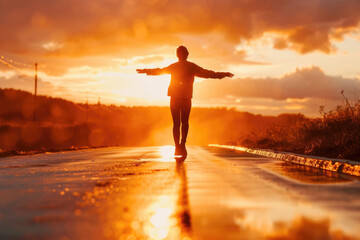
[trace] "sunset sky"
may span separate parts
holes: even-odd
[[[303,113],[309,116],[318,116],[319,105],[325,105],[325,110],[330,110],[343,102],[341,91],[352,101],[360,96],[360,0],[355,0],[75,0],[0,0],[0,87],[21,89],[34,92],[34,63],[39,62],[39,94],[65,98],[78,102],[97,103],[99,96],[102,103],[122,105],[168,105],[169,100],[166,94],[170,76],[166,75],[156,77],[137,74],[135,68],[164,67],[176,61],[175,51],[177,46],[184,45],[190,50],[189,60],[207,69],[218,71],[229,71],[235,74],[233,79],[213,80],[198,79],[195,83],[193,105],[204,107],[222,106],[235,107],[240,111],[274,115],[281,113]]]

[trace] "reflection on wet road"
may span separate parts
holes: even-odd
[[[180,186],[178,192],[177,211],[177,215],[178,221],[181,231],[181,235],[186,236],[184,235],[191,236],[191,217],[189,201],[188,190],[187,182],[186,169],[186,165],[183,163],[177,163],[176,166],[176,170],[178,177],[180,180]]]
[[[0,162],[0,239],[122,239],[126,240],[137,239],[277,239],[288,240],[299,239],[359,239],[360,211],[360,185],[358,179],[350,178],[333,173],[286,164],[277,160],[227,150],[211,148],[190,147],[188,159],[182,164],[176,164],[172,157],[173,149],[170,145],[161,147],[131,148],[110,148],[18,157],[2,158]]]
[[[278,162],[269,164],[264,166],[274,171],[293,179],[299,181],[306,183],[321,184],[328,184],[344,182],[348,182],[355,181],[356,177],[341,175],[335,172],[325,170],[311,167],[310,166],[300,165],[288,162],[282,162]]]

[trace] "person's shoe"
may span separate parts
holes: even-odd
[[[179,157],[182,156],[182,150],[181,145],[175,145],[175,154],[174,152],[175,157]]]

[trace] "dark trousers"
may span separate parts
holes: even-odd
[[[191,107],[191,98],[179,98],[171,97],[170,102],[170,106],[173,122],[173,136],[175,144],[175,145],[179,145],[180,137],[180,127],[181,129],[181,144],[185,144],[188,133],[189,127],[189,118]]]

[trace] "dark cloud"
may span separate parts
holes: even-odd
[[[306,53],[314,51],[319,50],[326,53],[330,53],[334,48],[330,42],[330,31],[322,28],[312,27],[299,27],[289,35],[287,40],[291,42],[293,48],[302,53]]]
[[[309,67],[307,68],[302,68],[278,78],[246,78],[215,80],[208,80],[195,83],[195,96],[199,99],[224,98],[228,96],[235,98],[265,98],[277,100],[295,99],[316,98],[334,100],[341,100],[342,97],[340,93],[343,89],[347,95],[351,96],[360,90],[360,80],[355,78],[347,78],[327,75],[318,67]]]
[[[182,41],[181,34],[192,34],[199,35],[217,32],[223,34],[229,42],[236,44],[242,40],[255,39],[267,32],[276,32],[283,35],[282,40],[276,40],[275,47],[280,49],[288,47],[303,53],[307,53],[317,50],[328,53],[334,50],[332,39],[340,39],[349,31],[358,27],[360,16],[360,0],[316,0],[312,1],[296,0],[221,0],[170,0],[61,0],[57,1],[39,0],[30,1],[26,0],[1,0],[0,5],[0,30],[2,34],[0,41],[0,51],[12,53],[27,53],[43,55],[49,54],[79,56],[85,55],[108,54],[119,52],[125,54],[129,51],[139,51],[142,55],[145,48],[168,44],[176,45]],[[51,45],[43,46],[51,42],[56,43]]]
[[[274,46],[272,46],[276,49],[284,49],[288,47],[287,41],[285,39],[281,38],[275,38],[274,41]]]

